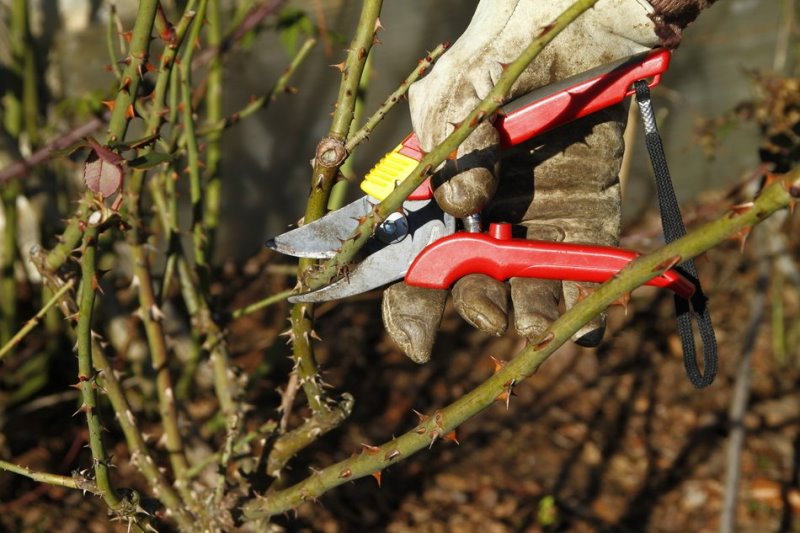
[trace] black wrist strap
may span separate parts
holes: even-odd
[[[715,334],[711,321],[706,297],[703,292],[693,260],[682,262],[676,269],[694,284],[696,289],[692,298],[688,300],[676,295],[675,299],[678,329],[683,349],[685,369],[689,380],[698,389],[706,387],[713,382],[717,371],[717,348]],[[655,177],[658,200],[665,240],[670,243],[684,236],[686,232],[672,183],[661,139],[657,127],[650,96],[650,91],[646,80],[635,81],[636,98],[644,125],[646,145],[649,153]],[[692,322],[692,314],[694,314],[703,345],[704,373],[701,373],[697,363]]]

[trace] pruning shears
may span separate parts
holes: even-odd
[[[484,234],[476,218],[464,219],[460,231],[454,218],[441,210],[434,200],[432,187],[428,179],[408,197],[402,207],[378,226],[365,247],[366,258],[348,271],[346,276],[316,290],[290,297],[291,302],[317,302],[343,298],[371,290],[400,279],[413,286],[446,289],[466,274],[481,273],[502,281],[512,277],[526,277],[604,283],[638,256],[637,252],[613,247],[512,238],[511,224],[494,222]],[[657,85],[670,63],[670,51],[658,49],[608,64],[534,91],[504,105],[494,124],[499,133],[501,149],[508,149],[549,130],[619,103],[634,93],[633,82],[646,79],[650,87]],[[359,219],[367,214],[413,171],[423,156],[417,137],[412,133],[381,159],[360,184],[365,196],[313,222],[287,232],[267,241],[267,247],[291,256],[322,259],[332,257],[356,229]],[[687,300],[693,295],[696,286],[672,268],[647,283],[669,289]]]

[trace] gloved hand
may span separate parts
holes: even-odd
[[[532,139],[523,149],[501,160],[497,152],[498,135],[492,124],[482,123],[458,149],[458,165],[447,165],[434,177],[435,197],[442,209],[459,218],[482,210],[484,221],[502,221],[525,225],[528,238],[617,246],[620,228],[620,193],[618,174],[624,149],[623,138],[627,108],[620,104]],[[409,96],[412,122],[423,149],[428,151],[441,142],[493,87],[506,64],[514,60],[544,26],[571,5],[573,0],[480,0],[470,25],[427,76],[410,87]],[[588,10],[553,40],[524,72],[512,89],[511,98],[601,65],[662,45],[677,46],[683,28],[715,0],[599,0],[593,9]],[[513,304],[516,331],[530,339],[538,337],[557,318],[560,299],[569,310],[580,297],[581,289],[575,282],[518,278],[503,283],[478,273],[461,278],[452,289],[455,307],[467,322],[488,333],[502,335],[508,327],[509,293]],[[412,360],[421,363],[429,360],[448,292],[412,287],[401,282],[386,289],[383,301],[384,324],[391,337]],[[601,341],[605,327],[605,313],[584,326],[573,338],[579,345],[594,346]]]

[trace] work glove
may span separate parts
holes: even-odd
[[[498,221],[516,223],[526,228],[527,238],[617,246],[620,229],[620,191],[618,174],[624,149],[623,135],[627,113],[626,105],[620,104],[538,136],[510,154],[498,154],[498,133],[490,123],[482,123],[457,150],[457,162],[447,162],[432,179],[436,200],[443,210],[458,218],[483,211],[483,222]],[[470,25],[425,78],[415,83],[408,92],[412,122],[423,150],[429,151],[445,139],[490,91],[502,73],[504,65],[513,61],[542,29],[572,4],[572,0],[480,0]],[[681,39],[681,30],[714,0],[599,0],[593,9],[588,10],[544,48],[511,89],[510,99],[592,68],[665,44],[674,48]],[[461,278],[451,289],[456,310],[469,324],[491,334],[501,335],[508,329],[510,299],[513,304],[513,322],[518,333],[531,340],[540,336],[558,316],[561,299],[569,310],[592,284],[513,277],[507,284],[478,273]],[[401,282],[386,288],[382,307],[384,323],[389,335],[411,359],[421,364],[429,360],[447,297],[447,291],[412,287]],[[605,312],[581,328],[573,338],[580,345],[596,346],[604,336]]]

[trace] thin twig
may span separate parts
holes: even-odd
[[[308,38],[300,48],[291,61],[290,64],[273,86],[267,93],[251,101],[244,107],[238,111],[223,119],[218,120],[198,129],[196,133],[199,136],[209,136],[228,128],[253,114],[257,111],[267,108],[272,101],[280,94],[289,90],[289,82],[299,66],[306,58],[317,41],[313,38]]]
[[[23,176],[35,167],[49,161],[54,152],[65,149],[85,137],[90,135],[99,129],[104,123],[103,117],[94,117],[86,123],[72,130],[65,133],[36,151],[27,158],[16,162],[12,164],[0,171],[0,185],[3,185],[11,179],[19,176]]]
[[[726,454],[725,479],[722,508],[720,514],[719,533],[730,533],[735,531],[739,484],[741,469],[741,455],[745,437],[744,419],[749,402],[751,366],[756,339],[763,324],[771,269],[768,255],[756,252],[757,258],[758,276],[755,286],[755,292],[750,308],[750,319],[745,329],[741,345],[741,350],[729,413],[729,425],[730,429]],[[762,247],[760,239],[755,239],[755,246]]]
[[[100,495],[95,484],[90,480],[77,477],[68,477],[50,473],[46,473],[33,471],[28,468],[5,461],[0,460],[0,469],[24,476],[35,481],[51,485],[80,490]]]
[[[367,119],[363,126],[349,137],[345,146],[348,153],[352,152],[358,145],[369,137],[377,125],[387,114],[403,97],[407,92],[411,84],[421,77],[440,56],[448,49],[449,43],[446,42],[439,45],[430,52],[421,60],[415,68],[399,86],[388,96],[375,113]]]
[[[23,338],[35,328],[41,321],[50,309],[58,303],[67,292],[71,290],[74,285],[74,280],[70,279],[56,292],[34,316],[26,322],[24,326],[4,345],[0,349],[0,360],[12,350],[17,345],[21,342]]]

